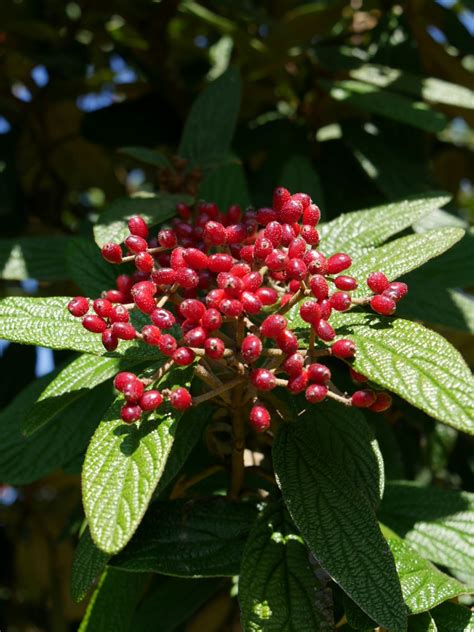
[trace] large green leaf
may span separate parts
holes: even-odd
[[[43,236],[41,237],[28,237],[13,239],[0,239],[0,279],[15,280],[22,280],[30,278],[47,281],[63,280],[69,277],[65,264],[65,253],[70,238],[61,236]]]
[[[110,408],[94,434],[87,451],[82,476],[83,502],[92,537],[99,548],[109,553],[116,553],[126,545],[139,525],[163,471],[174,440],[176,430],[181,414],[166,404],[137,424],[125,425],[120,418],[119,411],[124,399],[118,398]],[[170,373],[162,386],[169,388],[176,384],[183,386],[189,385],[191,369],[183,371],[176,369]]]
[[[354,296],[363,296],[369,293],[365,281],[370,273],[376,271],[383,271],[389,280],[394,280],[419,267],[432,258],[441,254],[447,250],[463,237],[464,231],[458,228],[446,228],[438,230],[434,230],[419,234],[410,235],[390,242],[373,250],[355,261],[351,268],[350,273],[359,280],[359,288],[354,292]]]
[[[368,377],[374,382],[394,392],[436,419],[465,432],[474,434],[474,380],[470,371],[460,353],[443,337],[419,324],[401,319],[388,319],[363,312],[347,312],[335,316],[331,321],[340,336],[355,341],[357,349],[353,368]]]
[[[224,212],[231,204],[239,204],[244,208],[250,205],[250,200],[246,176],[242,164],[235,160],[223,165],[214,170],[205,178],[201,184],[199,192],[199,197],[205,200],[216,202]]]
[[[474,613],[469,608],[453,603],[444,603],[433,610],[432,615],[433,618],[438,627],[439,632],[472,632],[474,629]]]
[[[53,376],[49,375],[34,382],[24,389],[0,415],[0,479],[5,483],[21,485],[33,482],[61,467],[85,449],[97,424],[113,398],[112,388],[106,384],[92,389],[84,399],[72,405],[55,417],[50,426],[39,431],[32,437],[25,438],[21,432],[21,428],[37,398]]]
[[[127,222],[133,215],[139,215],[151,225],[163,222],[174,216],[176,212],[176,203],[181,202],[190,202],[192,198],[183,194],[157,193],[152,195],[129,198],[120,198],[112,202],[101,214],[97,223],[94,228],[94,237],[99,246],[111,241],[119,243],[123,241],[128,233]]]
[[[430,612],[426,612],[420,614],[409,617],[408,622],[408,632],[438,632],[438,628]]]
[[[89,603],[78,632],[103,632],[107,630],[114,630],[114,632],[129,632],[132,619],[135,609],[144,591],[148,578],[147,574],[132,574],[109,568],[102,575],[100,582]]]
[[[91,239],[78,238],[71,239],[67,249],[66,259],[69,275],[82,291],[86,295],[94,298],[100,296],[101,292],[108,289],[115,288],[115,281],[117,274],[117,267],[105,261],[101,255],[100,250],[95,242]]]
[[[180,500],[154,503],[148,512],[132,540],[120,554],[111,560],[111,564],[125,570],[134,571],[146,571],[182,577],[201,577],[230,576],[239,574],[242,552],[250,529],[257,515],[255,507],[249,504],[233,502],[220,498],[193,500]]]
[[[97,579],[101,575],[105,568],[110,556],[99,549],[94,543],[90,534],[89,528],[86,528],[80,539],[76,548],[71,571],[71,595],[74,601],[78,602],[82,601]]]
[[[194,102],[186,121],[178,152],[180,156],[187,158],[192,166],[198,166],[206,170],[215,167],[226,158],[229,153],[240,106],[241,83],[239,73],[236,68],[230,68],[207,87]]]
[[[444,129],[447,121],[444,115],[420,101],[416,101],[391,91],[354,80],[332,81],[320,80],[320,84],[331,96],[336,101],[353,106],[364,111],[379,115],[429,132],[436,133]]]
[[[273,444],[273,460],[275,472],[287,506],[306,543],[322,566],[354,601],[379,624],[395,632],[406,629],[406,612],[393,559],[376,520],[367,484],[362,484],[368,461],[375,459],[370,441],[365,441],[365,451],[361,453],[362,441],[353,452],[349,441],[344,448],[329,438],[322,444],[325,433],[321,427],[327,408],[334,409],[324,402],[316,411],[307,412],[293,423],[282,423]],[[354,467],[346,467],[347,462],[354,463],[359,475],[354,477]],[[354,423],[364,424],[362,416],[356,415]]]
[[[353,256],[360,256],[385,242],[388,238],[408,227],[421,217],[446,204],[449,200],[449,196],[433,193],[377,207],[343,214],[331,222],[321,225],[321,250],[328,255],[340,251],[346,252]]]
[[[425,487],[406,482],[395,482],[387,485],[381,508],[380,519],[403,538],[420,554],[436,563],[455,571],[474,577],[474,531],[472,526],[474,522],[474,495],[466,492],[449,491],[433,487]]]
[[[382,531],[389,545],[394,558],[401,585],[404,600],[412,614],[424,612],[430,610],[443,602],[471,592],[468,588],[455,579],[441,572],[419,554],[406,542],[385,526],[382,526]]]
[[[241,609],[241,621],[244,631],[259,632],[286,632],[309,629],[322,632],[334,629],[334,621],[328,620],[326,612],[317,604],[316,593],[321,587],[310,564],[308,551],[286,511],[279,503],[267,507],[260,515],[249,535],[243,554],[239,582],[239,601]]]
[[[284,163],[282,172],[279,181],[280,185],[286,187],[293,193],[300,192],[304,192],[310,195],[315,203],[324,209],[324,203],[323,192],[321,182],[319,177],[309,158],[305,156],[296,154],[292,156]]]

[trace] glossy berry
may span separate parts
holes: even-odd
[[[351,296],[346,292],[338,291],[331,295],[330,299],[331,307],[337,311],[342,311],[340,312],[346,311],[351,307],[352,301]]]
[[[138,236],[144,239],[148,238],[148,228],[146,223],[142,217],[138,216],[133,216],[128,222],[128,227],[131,234]]]
[[[214,245],[223,245],[226,241],[226,230],[224,225],[219,222],[213,221],[208,221],[204,227],[203,238],[205,242]]]
[[[153,296],[150,292],[144,290],[140,290],[135,292],[134,293],[132,289],[132,294],[133,300],[135,304],[139,310],[146,314],[150,314],[154,311],[156,306],[156,302]]]
[[[103,318],[108,318],[114,309],[112,303],[106,299],[96,299],[93,303],[93,308],[97,315]]]
[[[139,405],[142,410],[147,412],[154,410],[160,406],[163,402],[163,397],[161,393],[157,390],[151,390],[145,391],[139,401]]]
[[[164,355],[168,356],[172,356],[177,347],[177,341],[172,335],[168,334],[164,334],[160,337],[158,345],[159,349]]]
[[[341,339],[332,344],[331,351],[333,356],[343,359],[350,358],[354,356],[356,351],[356,347],[355,343],[350,340],[345,339]]]
[[[396,309],[396,304],[394,300],[386,296],[382,295],[375,295],[370,301],[370,305],[374,311],[382,315],[388,316],[393,314]]]
[[[131,253],[136,254],[146,251],[148,246],[147,241],[141,237],[134,235],[129,235],[125,240],[125,244],[127,248]]]
[[[368,381],[368,378],[354,370],[351,366],[349,369],[350,375],[353,381],[359,383],[364,383]]]
[[[225,350],[225,344],[220,338],[216,337],[210,337],[205,340],[204,344],[204,348],[206,355],[212,359],[217,360],[221,358],[224,354]]]
[[[130,320],[130,316],[129,312],[125,306],[119,305],[115,305],[111,311],[109,315],[109,320],[111,323],[118,322],[127,322]]]
[[[141,252],[136,255],[135,260],[135,265],[137,269],[141,271],[146,273],[150,273],[154,266],[155,262],[153,257],[150,253],[146,252]]]
[[[200,301],[196,299],[186,299],[179,305],[179,311],[183,317],[194,322],[198,322],[202,318],[206,311],[205,305]]]
[[[319,403],[325,399],[327,395],[328,391],[328,387],[320,384],[311,384],[306,388],[305,395],[306,400],[310,403],[314,404]]]
[[[278,347],[286,354],[290,355],[294,353],[298,350],[298,340],[295,334],[291,330],[285,329],[276,336],[276,342]]]
[[[194,351],[187,347],[180,347],[174,351],[171,357],[176,364],[180,366],[185,366],[189,365],[194,361],[195,355]]]
[[[230,254],[224,253],[217,253],[211,254],[208,258],[208,267],[210,271],[217,274],[221,272],[229,272],[232,267],[233,263],[233,258]]]
[[[168,310],[164,308],[158,308],[153,311],[150,316],[152,321],[155,325],[161,329],[167,329],[172,327],[176,322],[175,316]]]
[[[264,306],[272,305],[278,300],[278,295],[277,291],[273,288],[267,287],[259,287],[255,292],[256,295],[260,300]]]
[[[329,287],[325,277],[319,274],[316,274],[310,278],[309,284],[311,292],[316,299],[322,300],[328,297],[329,291]]]
[[[297,352],[295,352],[287,357],[285,361],[283,362],[282,367],[285,372],[292,377],[299,375],[302,371],[304,366],[304,356]]]
[[[314,325],[314,329],[319,338],[325,342],[329,342],[333,340],[336,334],[336,333],[332,326],[325,319],[321,319]]]
[[[115,389],[122,392],[124,387],[130,382],[138,380],[137,376],[133,373],[124,371],[125,372],[119,372],[115,377],[113,383]]]
[[[287,224],[293,224],[298,221],[302,214],[303,210],[303,206],[300,201],[293,199],[289,199],[284,205],[279,212],[278,216],[280,221]]]
[[[144,325],[141,331],[142,336],[145,343],[154,346],[158,346],[161,338],[161,330],[157,326],[153,325]]]
[[[172,268],[164,267],[153,271],[151,277],[153,281],[156,285],[171,285],[175,283],[176,279],[176,271]]]
[[[330,369],[326,365],[319,363],[313,363],[308,366],[308,375],[309,381],[315,383],[324,385],[328,384],[331,378],[331,373]]]
[[[268,410],[264,406],[260,405],[254,405],[250,411],[249,416],[249,420],[252,427],[258,432],[264,432],[269,429],[271,420],[270,414]]]
[[[132,423],[139,420],[142,414],[142,410],[140,406],[135,404],[135,405],[131,404],[127,404],[122,406],[120,412],[121,419],[126,423]]]
[[[347,291],[351,291],[357,288],[358,284],[356,278],[346,275],[340,275],[335,278],[334,283],[336,287],[340,290]]]
[[[272,203],[274,211],[280,211],[286,203],[290,200],[291,196],[290,192],[286,188],[282,187],[279,187],[274,190],[273,195]]]
[[[321,315],[321,310],[319,304],[314,300],[310,300],[302,303],[300,307],[300,315],[302,319],[306,322],[311,324],[316,322],[320,319]]]
[[[122,261],[122,250],[119,244],[111,243],[107,243],[102,246],[101,252],[104,259],[110,263],[115,264],[120,264]]]
[[[347,269],[351,266],[352,262],[351,258],[348,254],[344,253],[337,253],[329,257],[327,264],[328,266],[328,274],[337,274]]]
[[[241,346],[241,354],[244,361],[248,363],[252,363],[256,361],[261,355],[263,346],[261,340],[256,336],[252,334],[248,334],[243,340]]]
[[[219,308],[222,313],[226,316],[230,318],[237,318],[241,314],[243,310],[243,306],[241,302],[237,299],[233,299],[225,298],[219,304]]]
[[[307,371],[303,369],[298,375],[292,376],[289,378],[287,387],[289,391],[293,394],[297,394],[302,392],[307,387],[309,379]]]
[[[376,396],[376,400],[369,408],[372,412],[376,412],[378,413],[383,412],[389,409],[392,404],[392,397],[388,393],[384,392],[379,392]]]
[[[80,296],[75,296],[68,304],[68,309],[71,314],[75,317],[81,317],[87,313],[89,309],[89,302],[87,298]]]
[[[136,338],[137,333],[135,327],[130,323],[121,322],[117,322],[112,324],[112,332],[118,339],[127,340],[132,340]]]
[[[273,373],[266,369],[261,368],[259,369],[255,369],[250,375],[250,379],[252,383],[258,390],[267,391],[271,390],[276,387],[276,379]]]
[[[206,254],[197,248],[188,248],[183,252],[183,257],[186,262],[188,266],[194,270],[200,270],[208,268],[208,258]]]
[[[101,337],[102,343],[105,349],[110,352],[114,351],[118,345],[118,339],[111,329],[107,329],[103,331]]]
[[[201,326],[197,326],[187,331],[183,338],[186,344],[192,347],[203,347],[205,341],[207,337],[207,333],[205,329]]]
[[[100,333],[104,332],[107,327],[105,320],[98,316],[90,314],[85,316],[82,321],[84,328],[93,333]]]
[[[274,314],[267,317],[262,323],[260,330],[263,336],[271,338],[275,338],[279,334],[286,328],[287,322],[286,318],[283,316],[278,314]]]
[[[220,313],[217,309],[213,308],[208,308],[204,313],[201,319],[201,324],[204,329],[208,332],[212,331],[217,330],[222,326],[222,317]]]
[[[354,392],[351,397],[351,402],[353,406],[360,408],[368,408],[374,404],[376,400],[376,394],[370,388],[365,390],[359,390]]]
[[[138,402],[142,396],[144,392],[144,385],[139,379],[135,379],[135,380],[127,382],[124,386],[121,391],[125,397],[128,403],[132,403],[134,404]]]
[[[385,275],[381,272],[374,272],[369,275],[367,279],[367,285],[374,293],[379,294],[383,292],[389,285],[389,281]]]
[[[196,287],[199,283],[199,277],[197,273],[194,269],[187,267],[181,267],[176,270],[176,282],[182,287],[188,289]]]
[[[158,242],[162,247],[169,248],[173,248],[178,244],[177,237],[175,232],[169,229],[162,229],[158,234]]]
[[[169,397],[170,405],[177,410],[183,411],[189,408],[192,404],[192,399],[191,395],[187,389],[183,387],[179,387],[172,391]]]
[[[393,282],[388,285],[388,287],[381,293],[385,296],[387,296],[396,302],[405,296],[408,291],[408,287],[405,283],[401,282]]]

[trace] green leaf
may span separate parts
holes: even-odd
[[[55,281],[67,279],[68,277],[65,261],[66,248],[70,238],[62,236],[44,236],[40,237],[30,237],[11,239],[0,239],[0,279],[13,280],[22,280],[30,278],[45,281]]]
[[[372,632],[378,625],[369,617],[345,594],[343,594],[343,600],[344,612],[348,623],[352,629]]]
[[[99,549],[94,543],[90,534],[89,528],[86,528],[80,539],[76,548],[71,571],[71,597],[76,602],[82,601],[89,591],[99,576],[104,571],[110,556]]]
[[[409,543],[418,553],[434,562],[450,569],[474,576],[474,534],[472,528],[474,520],[474,494],[430,487],[419,486],[409,482],[394,482],[387,485],[381,506],[380,519]]]
[[[374,114],[382,116],[429,132],[436,133],[444,129],[447,121],[444,115],[434,110],[423,102],[415,101],[388,90],[353,80],[334,81],[320,80],[319,82],[323,89],[327,91],[334,100]]]
[[[452,603],[444,603],[433,610],[432,615],[433,618],[438,627],[439,632],[472,632],[474,629],[474,613],[470,609],[460,605]]]
[[[355,261],[351,268],[351,274],[361,281],[358,289],[354,292],[354,296],[367,296],[368,290],[365,281],[370,273],[376,271],[383,271],[389,280],[394,280],[421,266],[427,261],[441,254],[447,250],[463,237],[464,230],[456,228],[446,228],[438,230],[433,230],[425,233],[409,235],[393,241],[373,250]]]
[[[445,338],[419,324],[401,319],[388,319],[362,312],[349,312],[337,315],[330,321],[341,336],[353,340],[357,347],[354,368],[377,384],[394,392],[436,419],[461,431],[474,434],[474,380],[469,369],[461,355]]]
[[[97,424],[113,397],[112,390],[108,384],[92,389],[84,399],[69,407],[56,417],[48,427],[41,430],[32,437],[26,438],[21,434],[21,428],[38,396],[53,376],[49,375],[32,383],[22,391],[0,415],[0,479],[5,483],[20,485],[31,483],[58,469],[84,450]]]
[[[226,210],[231,204],[239,204],[244,208],[250,205],[250,200],[245,172],[243,168],[242,164],[234,161],[220,166],[207,175],[200,186],[199,197],[205,200],[216,202],[221,209]]]
[[[192,201],[190,197],[184,194],[157,193],[138,196],[131,198],[120,198],[112,202],[101,214],[97,223],[94,228],[94,235],[96,243],[101,247],[106,242],[122,242],[128,234],[127,223],[131,217],[138,214],[150,225],[162,223],[175,215],[177,202],[183,202],[188,203]]]
[[[170,162],[164,154],[146,147],[137,147],[131,146],[129,147],[123,147],[118,150],[121,154],[128,156],[134,159],[149,165],[160,168],[170,166]]]
[[[286,632],[309,629],[323,632],[334,629],[334,621],[327,620],[326,613],[319,609],[314,595],[320,587],[310,563],[308,551],[285,509],[279,504],[267,506],[255,523],[249,535],[243,554],[239,582],[239,601],[241,609],[241,621],[244,631],[261,632]]]
[[[398,69],[377,65],[367,64],[355,69],[351,70],[349,74],[354,79],[368,83],[381,88],[388,88],[416,97],[420,96],[429,102],[465,108],[474,109],[474,91],[462,86],[436,78],[419,76]]]
[[[241,83],[239,73],[236,68],[230,68],[207,87],[194,102],[186,121],[178,152],[180,156],[187,158],[192,166],[197,166],[206,170],[215,167],[229,155],[240,106],[241,90]]]
[[[409,617],[408,622],[408,632],[438,632],[438,628],[435,622],[430,613],[426,612],[421,614]]]
[[[452,599],[463,594],[467,594],[471,592],[468,588],[453,578],[440,571],[420,555],[406,542],[385,526],[381,528],[393,554],[402,589],[403,598],[411,613],[415,614],[428,611],[445,601]]]
[[[287,506],[306,543],[322,566],[352,599],[377,623],[396,632],[406,628],[406,613],[393,559],[379,528],[371,502],[374,490],[364,484],[368,463],[378,458],[373,454],[371,443],[366,439],[364,453],[361,452],[362,440],[353,452],[349,440],[344,448],[330,437],[324,438],[330,423],[320,423],[330,409],[332,418],[337,416],[335,404],[322,403],[317,412],[308,412],[293,423],[282,423],[273,445],[273,460],[275,472]],[[362,415],[354,415],[354,423],[363,428],[364,421]],[[354,463],[348,469],[345,463]]]
[[[221,586],[222,580],[213,578],[205,579],[164,578],[160,577],[157,586],[149,592],[137,610],[132,622],[131,631],[136,632],[149,632],[156,629],[156,622],[159,621],[159,632],[175,632],[181,628],[196,611],[214,595]]]
[[[76,238],[70,240],[67,250],[66,257],[66,263],[70,277],[78,286],[86,296],[96,297],[100,296],[101,292],[108,289],[115,288],[115,281],[117,274],[117,268],[104,260],[97,245],[92,239]]]
[[[314,202],[324,209],[324,201],[322,185],[319,176],[315,170],[309,158],[302,155],[292,155],[285,163],[278,183],[287,188],[292,192],[304,192],[310,195]]]
[[[133,615],[145,588],[148,578],[148,574],[135,574],[127,573],[114,569],[108,568],[102,576],[99,584],[90,601],[85,615],[77,632],[103,632],[107,630],[114,630],[114,632],[129,632]]]
[[[242,552],[250,529],[256,517],[256,510],[253,505],[233,502],[220,498],[210,498],[195,500],[178,500],[154,503],[148,512],[132,540],[124,550],[110,562],[113,566],[130,571],[145,571],[183,577],[203,577],[230,576],[239,574]]]
[[[336,219],[326,224],[321,225],[321,239],[325,253],[329,255],[339,251],[347,252],[352,256],[360,256],[381,245],[390,237],[408,227],[418,219],[449,202],[449,196],[432,193],[405,200],[365,210],[357,211],[341,215]]]
[[[87,451],[82,473],[83,504],[93,540],[106,553],[116,553],[126,545],[139,525],[162,474],[173,443],[177,425],[181,415],[166,403],[138,424],[125,425],[118,414],[124,399],[120,398],[110,408],[94,434]],[[189,385],[191,370],[175,370],[169,374],[164,384],[169,388],[173,386],[173,380],[181,386]]]

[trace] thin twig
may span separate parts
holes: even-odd
[[[145,251],[149,253],[150,254],[156,254],[170,249],[163,247],[159,246],[161,247],[150,248]],[[135,260],[136,255],[131,255],[123,257],[121,262],[124,263],[130,262]]]
[[[327,395],[330,398],[335,400],[344,405],[349,407],[353,405],[352,404],[351,399],[338,394],[331,390],[328,390]]]
[[[243,378],[239,376],[240,377],[235,378],[229,382],[225,383],[211,391],[202,395],[193,398],[193,405],[197,406],[203,402],[213,398],[235,387],[243,382]]]

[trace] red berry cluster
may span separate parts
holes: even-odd
[[[243,401],[250,404],[250,424],[260,432],[269,428],[271,415],[265,402],[267,392],[279,386],[287,388],[293,394],[304,393],[308,403],[317,403],[329,396],[345,404],[381,412],[392,403],[388,394],[367,388],[348,396],[340,393],[332,383],[330,368],[314,360],[318,357],[332,356],[349,363],[357,350],[353,341],[342,339],[333,342],[336,332],[330,322],[331,313],[369,305],[377,313],[391,315],[408,288],[404,283],[391,283],[382,272],[373,272],[367,279],[367,285],[374,294],[357,299],[350,294],[358,287],[358,281],[346,273],[353,263],[347,253],[337,253],[327,257],[318,249],[320,210],[306,193],[292,195],[282,186],[274,191],[272,207],[245,210],[234,204],[224,215],[215,203],[199,203],[195,210],[178,203],[176,217],[169,228],[161,229],[155,238],[149,238],[149,227],[141,217],[132,217],[128,224],[130,233],[123,244],[109,243],[102,247],[102,256],[112,264],[133,262],[136,269],[132,274],[119,274],[115,288],[104,292],[92,305],[93,313],[89,313],[89,300],[83,297],[74,297],[67,306],[72,315],[80,317],[85,328],[94,333],[100,333],[106,351],[115,351],[120,340],[140,340],[159,349],[169,360],[156,376],[155,381],[174,365],[186,366],[196,361],[202,370],[195,373],[214,389],[194,399],[184,387],[168,393],[144,388],[155,380],[142,380],[130,373],[119,373],[114,386],[126,397],[121,416],[126,423],[138,420],[144,412],[155,410],[166,397],[174,408],[183,410],[206,399],[222,397],[226,390],[239,386],[243,391]],[[289,328],[285,314],[297,303],[301,318],[310,326],[309,349],[301,349],[297,335]],[[149,316],[149,322],[138,331],[129,318],[133,309]],[[366,378],[350,368],[354,382],[367,382]],[[278,377],[283,372],[288,378]]]

